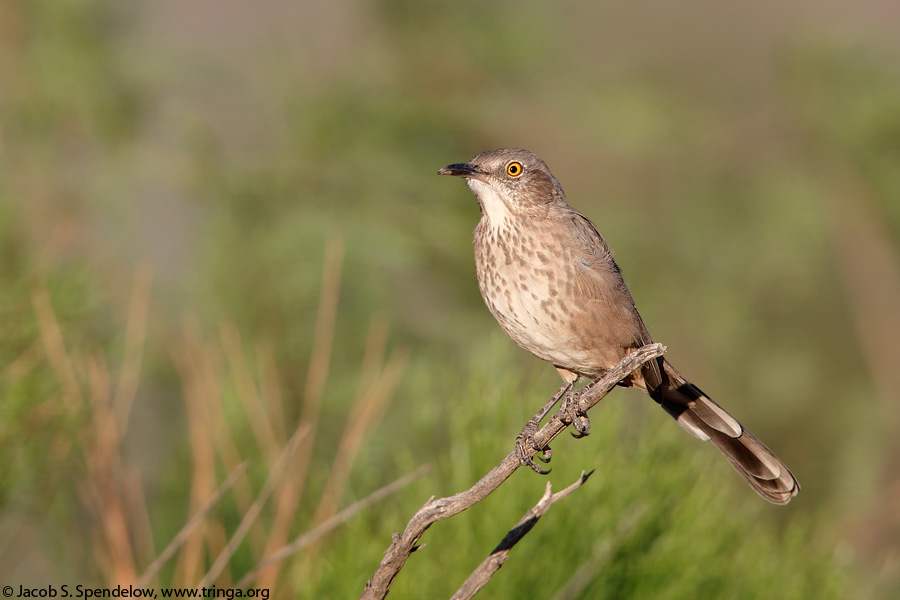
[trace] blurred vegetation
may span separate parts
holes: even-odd
[[[526,146],[545,158],[567,190],[570,202],[594,220],[616,252],[650,329],[682,370],[731,410],[792,467],[804,490],[786,509],[767,506],[750,492],[711,448],[693,441],[636,392],[616,392],[595,411],[593,436],[554,443],[554,489],[565,487],[584,469],[598,469],[587,485],[550,510],[489,585],[491,597],[550,597],[565,585],[571,598],[894,598],[900,591],[900,446],[896,437],[900,324],[900,83],[896,42],[876,35],[889,20],[864,2],[830,23],[814,7],[717,9],[712,2],[647,7],[467,2],[259,3],[157,3],[142,7],[102,0],[8,0],[0,2],[0,469],[0,580],[5,585],[113,585],[136,581],[231,472],[235,483],[150,581],[155,586],[196,586],[246,521],[246,533],[213,581],[220,589],[236,583],[273,550],[426,462],[433,470],[249,583],[274,588],[280,597],[337,598],[358,595],[397,530],[430,495],[449,495],[468,487],[508,452],[520,427],[558,385],[554,372],[504,339],[478,297],[469,246],[478,208],[463,185],[433,177],[438,168],[496,146]],[[545,479],[521,471],[479,506],[431,528],[393,586],[392,598],[447,597],[540,496]]]

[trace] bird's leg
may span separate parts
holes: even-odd
[[[529,420],[516,438],[516,451],[521,464],[531,467],[534,472],[541,474],[548,474],[550,470],[545,470],[535,463],[528,451],[532,449],[539,451],[533,456],[546,464],[552,459],[552,451],[549,446],[538,448],[534,439],[534,435],[537,431],[539,423],[571,388],[574,382],[569,382],[564,384],[544,406],[541,411]]]

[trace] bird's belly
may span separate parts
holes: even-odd
[[[519,265],[514,258],[510,266],[498,261],[486,272],[479,273],[479,284],[485,302],[505,333],[521,347],[544,360],[577,372],[586,372],[587,366],[594,362],[593,352],[587,350],[579,335],[577,325],[578,309],[567,300],[571,293],[571,283],[567,283],[565,273],[554,269]]]

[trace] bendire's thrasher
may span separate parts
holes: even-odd
[[[633,350],[652,341],[607,245],[590,220],[567,205],[559,183],[541,159],[527,150],[505,148],[481,153],[467,163],[447,165],[437,174],[463,177],[479,202],[482,216],[474,232],[474,249],[478,283],[485,302],[505,333],[524,349],[555,366],[568,387],[581,376],[593,379],[600,377]],[[662,357],[649,362],[621,383],[647,391],[684,429],[701,440],[711,440],[756,492],[772,503],[785,504],[798,492],[799,484],[785,465],[764,445],[727,412],[687,380]]]

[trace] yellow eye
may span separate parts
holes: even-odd
[[[523,170],[523,166],[520,162],[514,161],[507,164],[506,171],[508,175],[513,177],[517,177],[522,174]]]

